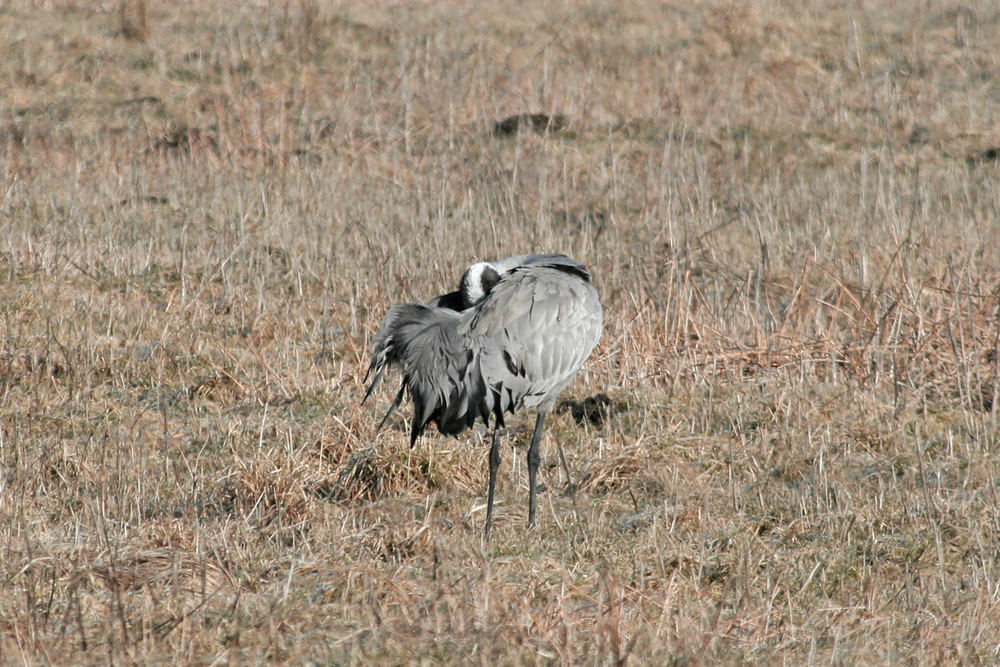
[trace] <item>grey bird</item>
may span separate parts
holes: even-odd
[[[491,416],[494,421],[489,460],[489,478],[485,534],[490,531],[497,469],[500,463],[499,429],[503,427],[504,414],[536,407],[537,417],[527,459],[529,478],[529,527],[535,524],[537,471],[540,461],[539,447],[545,420],[561,391],[570,383],[601,337],[604,313],[589,271],[582,263],[561,254],[533,254],[474,264],[463,274],[458,290],[437,297],[426,304],[403,304],[390,307],[373,340],[373,354],[365,380],[371,378],[363,402],[380,386],[386,367],[395,366],[402,370],[402,384],[382,423],[399,407],[406,393],[410,396],[415,410],[410,431],[411,448],[431,421],[442,434],[457,435],[481,419],[488,427]]]

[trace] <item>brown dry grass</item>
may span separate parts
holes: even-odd
[[[582,663],[751,661],[830,662],[995,662],[1000,654],[1000,529],[998,427],[1000,308],[1000,57],[995,42],[1000,16],[992,2],[782,3],[775,2],[434,4],[167,2],[15,2],[0,9],[0,280],[0,654],[4,662]],[[523,448],[505,445],[494,539],[482,542],[486,449],[476,433],[459,440],[429,437],[410,452],[402,418],[376,434],[381,406],[358,406],[369,337],[388,305],[438,294],[473,260],[532,250],[567,251],[591,265],[607,311],[604,339],[551,425],[544,449],[541,526],[527,534]],[[563,443],[578,490],[574,503],[565,495],[553,439]],[[518,131],[504,134],[495,122],[529,112],[551,115],[551,124],[525,116]],[[581,410],[581,400],[607,393],[603,410]],[[527,436],[531,417],[511,422],[517,443]]]

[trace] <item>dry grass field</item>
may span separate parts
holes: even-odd
[[[648,664],[730,662],[973,664],[1000,661],[1000,11],[993,0],[590,2],[386,3],[267,0],[25,0],[0,4],[0,659],[3,664],[192,663]],[[534,414],[508,419],[493,535],[483,541],[488,446],[479,430],[456,439],[429,435],[409,450],[406,410],[376,430],[393,388],[360,406],[371,337],[388,306],[446,292],[472,261],[532,251],[565,251],[590,265],[606,309],[604,338],[550,420],[543,446],[539,526],[528,532],[525,448]],[[576,491],[569,495],[554,442],[562,442]]]

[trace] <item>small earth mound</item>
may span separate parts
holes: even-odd
[[[1000,147],[994,146],[975,153],[967,157],[966,160],[969,165],[995,165],[1000,164]]]
[[[579,401],[565,400],[560,403],[557,409],[560,413],[568,411],[575,421],[582,424],[586,421],[596,426],[601,426],[615,410],[613,402],[606,393],[602,392]]]
[[[523,130],[530,130],[540,134],[546,134],[558,132],[566,128],[569,122],[568,117],[560,114],[552,115],[541,113],[523,113],[510,116],[494,123],[492,132],[494,136],[503,137],[512,136]]]

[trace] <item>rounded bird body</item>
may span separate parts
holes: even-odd
[[[411,446],[431,421],[442,433],[456,435],[481,419],[486,423],[494,417],[493,443],[490,454],[490,480],[486,527],[489,531],[496,471],[499,462],[498,435],[504,414],[527,408],[538,408],[538,417],[528,457],[530,489],[529,524],[535,521],[535,477],[538,465],[538,449],[545,416],[595,347],[602,333],[603,315],[599,297],[585,266],[565,255],[524,255],[472,266],[463,275],[458,291],[437,297],[428,304],[407,304],[391,307],[375,336],[373,357],[367,373],[372,377],[365,399],[379,386],[385,369],[392,364],[400,367],[404,379],[386,418],[398,407],[407,392],[414,405]]]
[[[558,395],[573,378],[598,342],[602,328],[602,311],[596,289],[588,282],[581,279],[567,279],[565,272],[547,267],[539,267],[530,270],[516,271],[501,279],[479,306],[469,311],[473,317],[459,325],[459,331],[471,337],[484,337],[495,341],[502,350],[511,372],[505,383],[515,388],[515,400],[509,411],[527,407],[552,407]]]

